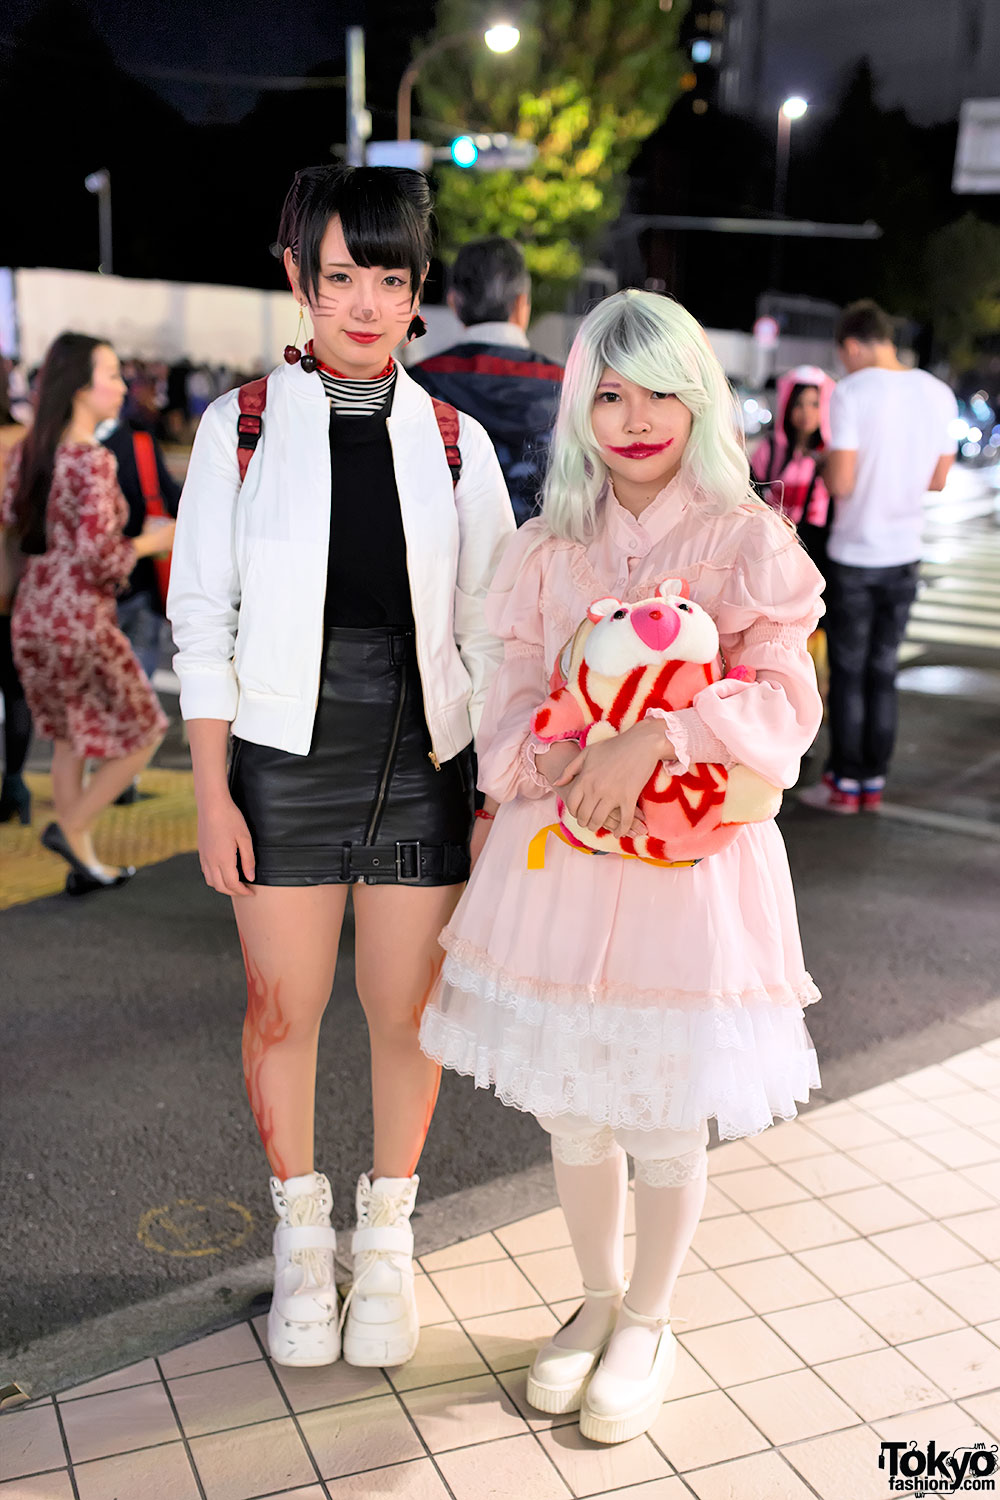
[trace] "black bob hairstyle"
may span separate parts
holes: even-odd
[[[318,299],[321,242],[331,218],[339,216],[349,254],[359,266],[409,267],[411,304],[418,294],[433,245],[432,198],[426,178],[415,170],[391,167],[355,167],[331,164],[302,169],[297,173],[283,205],[278,234],[279,251],[290,248],[300,274],[302,287],[312,303]]]

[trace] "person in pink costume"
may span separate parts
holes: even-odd
[[[428,1055],[538,1119],[550,1133],[557,1184],[585,1289],[583,1305],[535,1358],[528,1396],[544,1412],[580,1411],[581,1431],[594,1441],[620,1442],[647,1430],[658,1414],[673,1371],[670,1297],[704,1205],[709,1118],[723,1140],[753,1135],[794,1114],[820,1078],[802,1012],[819,994],[804,965],[786,853],[774,820],[748,824],[727,847],[691,866],[668,868],[550,841],[543,868],[529,868],[529,850],[539,831],[557,820],[558,795],[583,828],[636,833],[638,797],[661,761],[679,773],[704,764],[747,767],[774,788],[790,788],[821,720],[821,704],[805,642],[821,614],[822,579],[788,526],[753,494],[746,453],[736,437],[734,397],[699,325],[680,305],[651,292],[625,291],[606,299],[585,318],[569,357],[542,511],[509,541],[487,602],[487,623],[504,644],[504,661],[490,689],[478,741],[481,788],[496,816],[468,887],[441,939],[447,957],[422,1019],[421,1043]],[[670,577],[679,577],[716,624],[729,675],[706,686],[681,710],[652,709],[624,732],[594,744],[544,744],[530,728],[566,646],[597,599],[646,600]],[[635,1159],[636,1254],[627,1296],[623,1267],[628,1153]]]
[[[830,519],[830,497],[823,479],[826,455],[830,449],[830,404],[836,381],[819,367],[806,365],[794,368],[777,379],[775,420],[772,430],[758,442],[751,455],[751,472],[766,488],[763,495],[770,505],[798,528],[809,555],[822,570],[825,554],[825,541]]]

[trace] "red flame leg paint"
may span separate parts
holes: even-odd
[[[283,1014],[280,1001],[280,979],[271,987],[267,982],[260,967],[253,962],[241,936],[240,941],[246,970],[248,1003],[243,1033],[243,1063],[245,1084],[250,1105],[266,1155],[276,1175],[284,1180],[290,1175],[274,1143],[276,1128],[273,1105],[264,1102],[263,1067],[270,1049],[287,1037],[291,1023]]]

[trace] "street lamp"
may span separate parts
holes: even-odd
[[[518,28],[506,23],[499,23],[486,30],[484,37],[487,46],[495,53],[502,54],[511,51],[519,43],[520,35]]]
[[[87,175],[84,184],[87,191],[98,196],[99,204],[99,272],[112,275],[112,229],[111,206],[111,185],[110,172],[105,168]]]
[[[803,117],[808,109],[808,102],[800,96],[791,96],[782,103],[778,112],[776,154],[776,165],[773,208],[776,215],[784,214],[790,148],[791,126],[792,122]]]
[[[481,37],[492,52],[499,53],[509,52],[516,46],[520,38],[519,30],[510,24],[499,22],[489,27],[484,33],[478,31],[460,32],[440,38],[418,54],[405,71],[400,82],[397,97],[397,140],[404,141],[411,139],[411,111],[413,86],[420,72],[429,59],[450,47],[464,43],[473,37]]]

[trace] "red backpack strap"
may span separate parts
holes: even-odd
[[[452,476],[453,486],[457,486],[462,473],[462,456],[458,445],[459,429],[459,413],[453,406],[437,399],[432,398],[437,423],[444,447],[447,460]]]
[[[238,395],[239,415],[237,427],[238,437],[237,458],[241,485],[245,477],[250,460],[262,434],[262,415],[266,406],[267,394],[267,377],[265,376],[240,387]]]
[[[155,451],[151,435],[144,431],[137,431],[132,432],[133,449],[142,496],[147,505],[160,500],[160,490]]]

